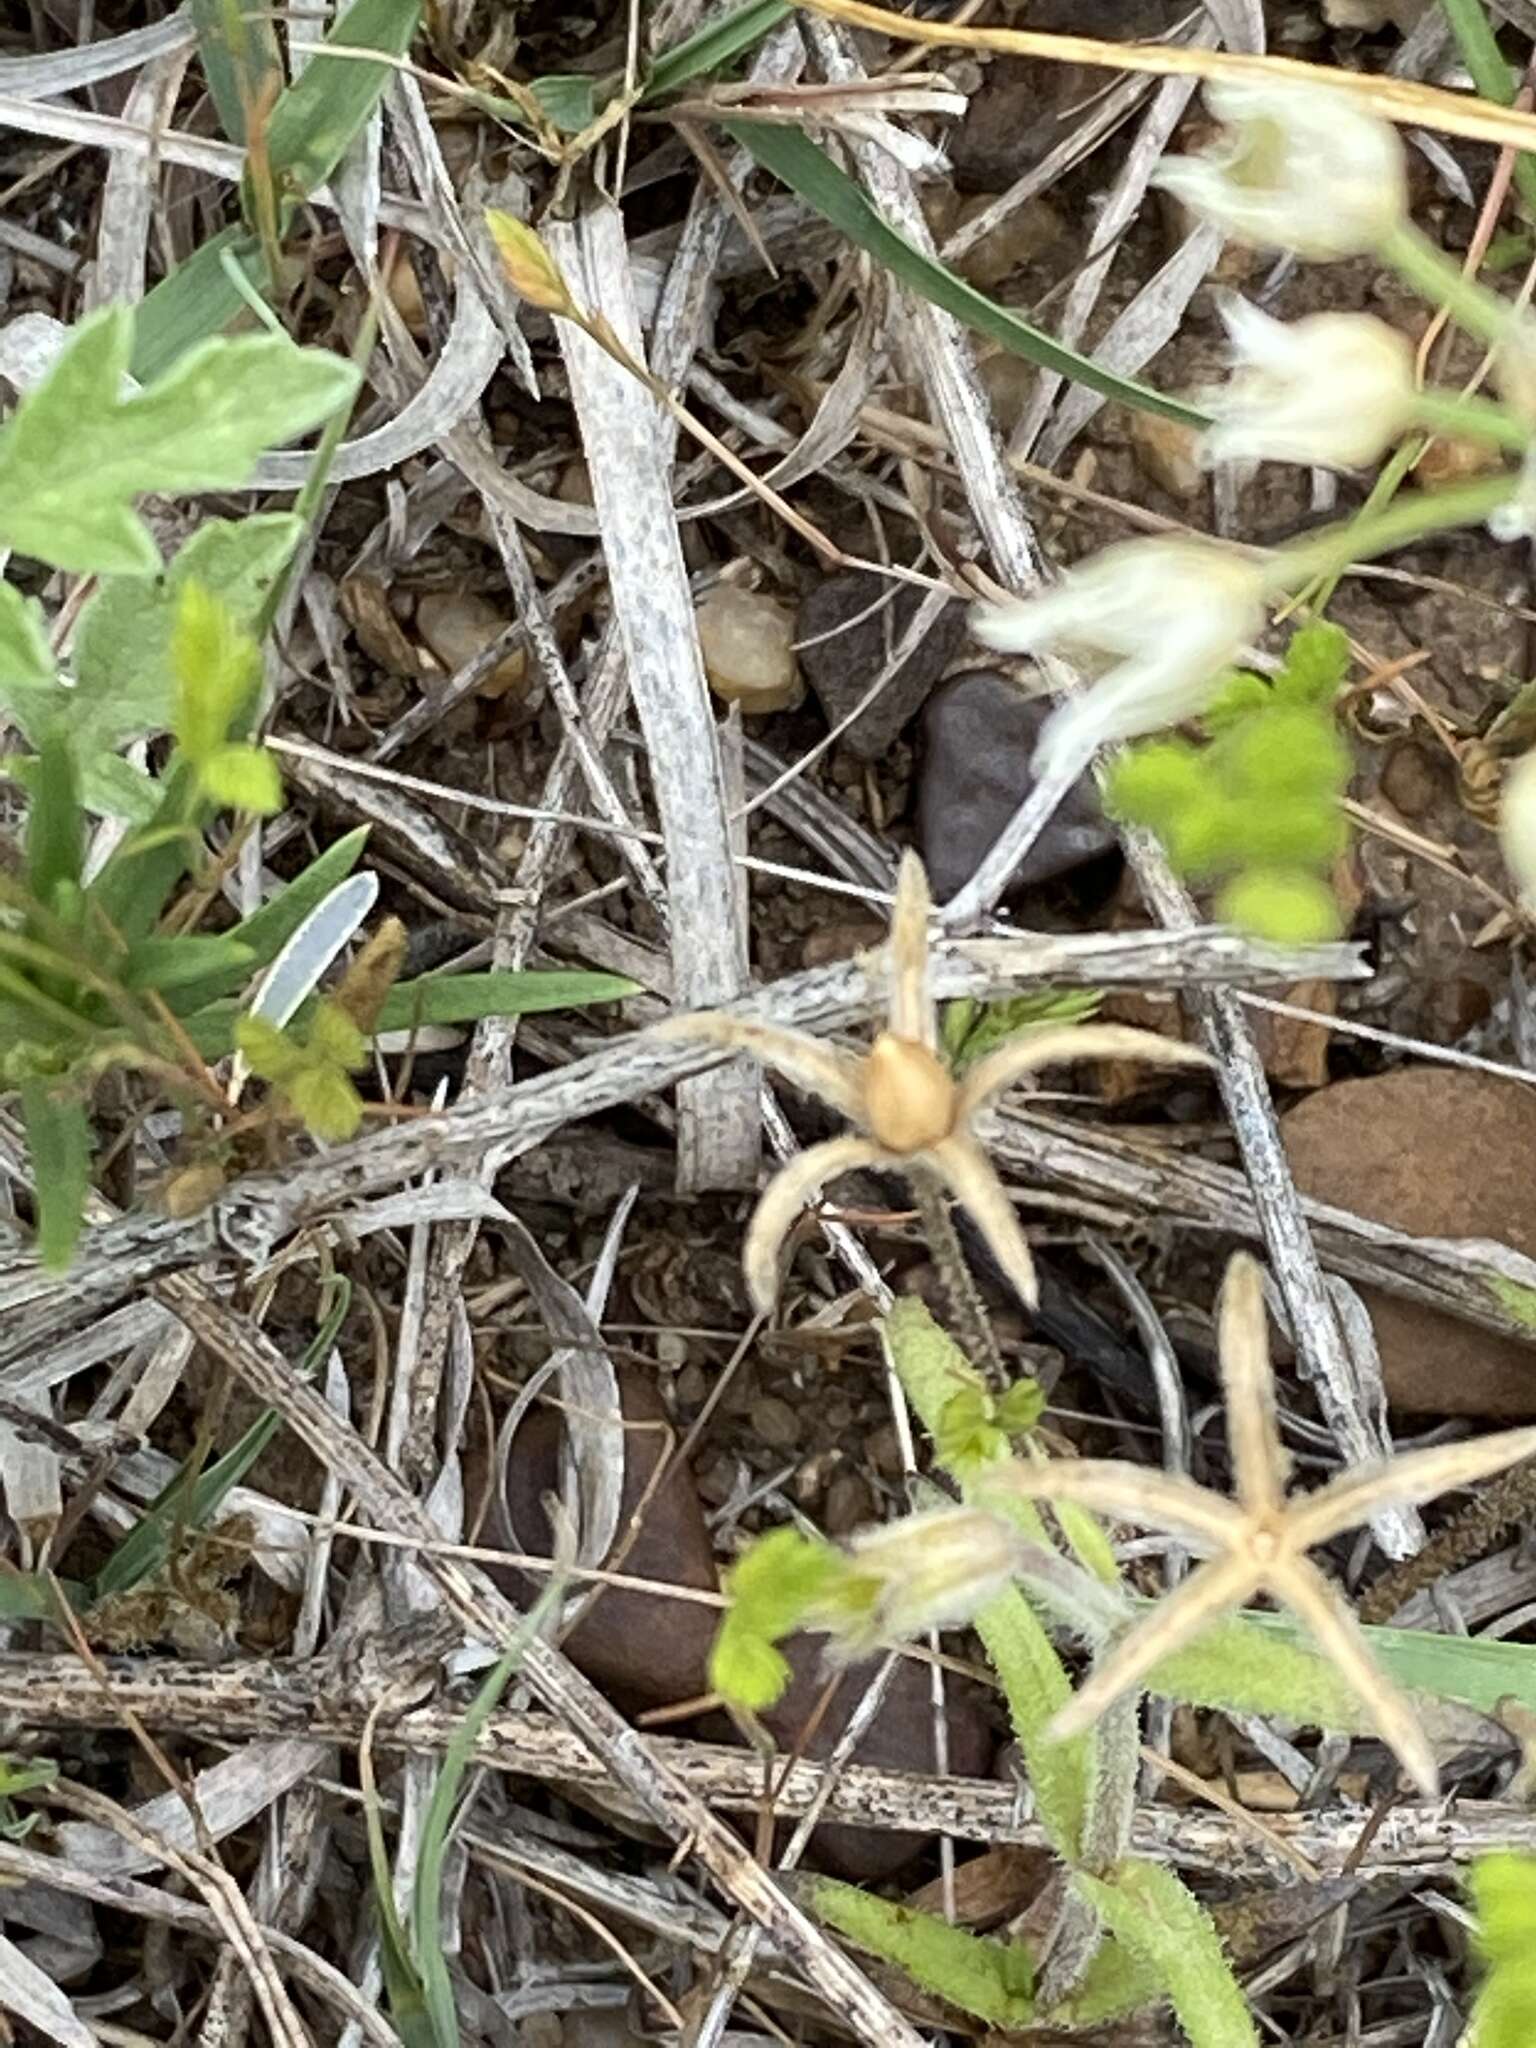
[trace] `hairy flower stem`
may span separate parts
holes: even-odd
[[[1516,480],[1508,475],[1480,479],[1442,491],[1415,493],[1371,517],[1358,517],[1322,530],[1297,543],[1275,550],[1265,565],[1266,584],[1276,597],[1318,576],[1331,575],[1357,561],[1368,560],[1439,532],[1482,523],[1511,499]]]
[[[910,1183],[925,1240],[939,1273],[954,1335],[976,1368],[984,1374],[995,1392],[1006,1384],[1003,1364],[984,1304],[969,1267],[942,1188],[931,1174],[920,1170],[912,1174]]]

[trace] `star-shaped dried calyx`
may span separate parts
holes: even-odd
[[[866,1168],[932,1173],[968,1208],[1013,1286],[1030,1306],[1038,1298],[1033,1259],[1007,1192],[974,1132],[976,1116],[1011,1084],[1048,1066],[1083,1058],[1140,1058],[1167,1064],[1209,1064],[1199,1049],[1126,1026],[1082,1025],[1025,1033],[980,1060],[958,1082],[940,1058],[937,1013],[929,985],[929,889],[922,861],[909,850],[901,863],[888,947],[890,994],[887,1022],[864,1055],[831,1046],[807,1034],[712,1011],[670,1019],[660,1030],[747,1053],[845,1116],[857,1130],[808,1148],[770,1181],[751,1220],[744,1247],[744,1263],[751,1299],[765,1313],[777,1298],[779,1252],[800,1211],[836,1176]]]
[[[1390,1505],[1421,1504],[1451,1489],[1471,1485],[1536,1454],[1536,1427],[1513,1430],[1349,1468],[1319,1490],[1289,1500],[1284,1492],[1290,1464],[1279,1434],[1260,1268],[1248,1254],[1237,1254],[1228,1268],[1221,1299],[1220,1352],[1235,1496],[1232,1500],[1182,1478],[1126,1462],[1065,1459],[1030,1465],[1016,1461],[987,1482],[986,1498],[998,1506],[1005,1495],[1075,1503],[1099,1514],[1176,1535],[1210,1557],[1103,1656],[1048,1731],[1060,1739],[1082,1731],[1161,1662],[1189,1644],[1224,1611],[1244,1606],[1262,1592],[1290,1610],[1340,1672],[1418,1787],[1432,1798],[1439,1780],[1432,1745],[1408,1698],[1381,1669],[1355,1616],[1308,1553]]]

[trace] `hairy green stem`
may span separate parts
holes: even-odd
[[[980,1292],[975,1283],[940,1184],[923,1170],[912,1173],[910,1182],[927,1244],[938,1271],[958,1340],[974,1366],[983,1373],[994,1393],[1007,1384],[1002,1360]]]
[[[1479,479],[1441,491],[1417,493],[1374,515],[1361,515],[1320,531],[1272,553],[1266,568],[1266,583],[1271,594],[1279,596],[1318,576],[1332,575],[1352,563],[1373,558],[1436,533],[1483,522],[1516,494],[1518,479],[1508,474]]]

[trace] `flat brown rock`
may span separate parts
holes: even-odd
[[[1536,1091],[1477,1072],[1422,1065],[1332,1085],[1310,1096],[1282,1120],[1284,1140],[1301,1193],[1418,1236],[1493,1239],[1536,1258]],[[1536,1417],[1536,1349],[1378,1290],[1361,1291],[1376,1328],[1389,1402],[1400,1411],[1507,1419]]]

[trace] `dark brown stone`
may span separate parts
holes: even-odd
[[[999,672],[976,668],[951,678],[930,700],[923,718],[924,744],[917,799],[917,836],[936,901],[948,901],[971,876],[1031,787],[1030,760],[1050,707],[1048,700],[1031,697]],[[1019,890],[1065,874],[1113,849],[1117,836],[1103,815],[1091,776],[1082,778],[1061,805],[1023,862],[1012,886]]]
[[[564,1654],[625,1711],[634,1713],[699,1697],[708,1690],[708,1657],[718,1619],[717,1609],[624,1588],[607,1588],[561,1644]],[[711,1541],[697,1492],[686,1468],[676,1464],[646,1498],[669,1440],[667,1414],[651,1381],[636,1370],[618,1371],[621,1405],[629,1429],[619,1539],[644,1501],[639,1528],[615,1569],[665,1584],[714,1590],[718,1582]],[[783,1700],[762,1718],[782,1750],[824,1758],[839,1738],[876,1668],[872,1661],[844,1672],[826,1709],[801,1745],[829,1679],[825,1638],[801,1633],[782,1644],[794,1676]],[[549,1555],[551,1538],[541,1496],[557,1488],[560,1423],[556,1410],[540,1407],[521,1425],[509,1460],[505,1541],[530,1555]],[[927,1669],[913,1661],[900,1663],[879,1713],[855,1755],[858,1762],[915,1773],[936,1770]],[[841,1826],[818,1829],[813,1845],[818,1862],[851,1880],[878,1881],[898,1871],[926,1846],[927,1836]],[[946,1679],[948,1770],[954,1775],[987,1775],[996,1743],[978,1688]],[[527,1603],[534,1590],[532,1579],[515,1568],[490,1566],[491,1576],[515,1599]],[[707,1733],[730,1740],[731,1725],[724,1716],[709,1716]]]
[[[1308,1097],[1282,1120],[1283,1137],[1299,1189],[1308,1196],[1418,1236],[1493,1239],[1536,1258],[1536,1179],[1530,1168],[1536,1149],[1536,1091],[1475,1071],[1421,1065],[1334,1084]],[[1536,1349],[1374,1288],[1361,1289],[1375,1327],[1389,1400],[1400,1412],[1464,1415],[1484,1420],[1536,1417]]]
[[[887,648],[898,644],[922,598],[913,586],[900,587],[887,605],[869,610],[893,586],[871,572],[854,570],[827,577],[815,586],[799,606],[795,633],[801,669],[821,704],[829,726],[839,724],[869,688],[887,660]],[[871,705],[843,735],[840,744],[859,760],[879,760],[922,706],[964,637],[964,606],[957,602],[943,610],[924,640]]]

